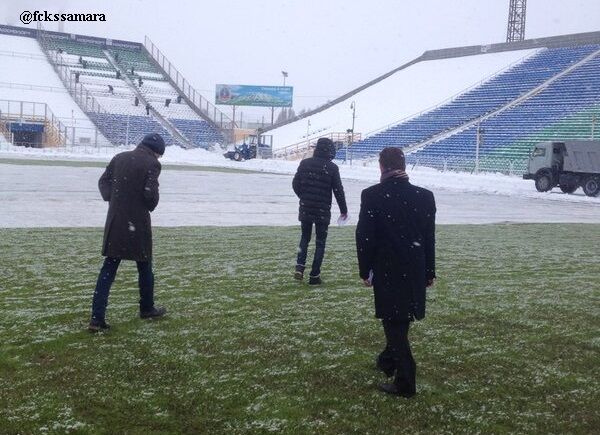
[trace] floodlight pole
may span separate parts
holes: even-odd
[[[512,42],[523,41],[525,38],[526,7],[526,0],[510,0],[506,42]]]

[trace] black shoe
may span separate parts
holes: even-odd
[[[309,285],[320,285],[322,284],[322,280],[321,280],[320,276],[315,276],[317,277],[310,276],[309,279]]]
[[[110,329],[110,325],[105,322],[104,320],[100,321],[95,319],[91,319],[87,329],[91,332],[107,331],[106,330]]]
[[[377,369],[383,372],[387,377],[391,377],[394,375],[395,369],[393,366],[388,365],[384,365],[380,356],[379,355],[376,359],[375,364]]]
[[[140,318],[145,319],[154,318],[158,318],[164,316],[167,312],[167,311],[165,307],[157,307],[159,308],[154,307],[152,310],[148,311],[140,312]]]
[[[295,271],[294,275],[294,279],[299,281],[303,280],[303,272],[301,271]]]
[[[410,398],[415,396],[416,392],[414,391],[403,390],[399,389],[397,385],[393,383],[383,383],[378,385],[379,390],[388,394],[401,396],[406,398]]]

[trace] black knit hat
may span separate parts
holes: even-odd
[[[141,144],[145,146],[154,152],[160,155],[163,155],[165,151],[165,143],[163,139],[160,134],[156,133],[152,133],[144,136],[143,140],[142,140]]]

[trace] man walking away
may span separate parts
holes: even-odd
[[[336,199],[343,219],[347,219],[347,208],[338,166],[332,162],[336,152],[334,143],[329,138],[320,138],[317,142],[313,157],[302,160],[293,180],[293,190],[299,198],[299,220],[301,224],[301,237],[298,252],[294,278],[302,281],[305,268],[308,247],[311,237],[313,223],[316,235],[315,252],[309,279],[309,285],[318,285],[322,283],[320,276],[331,215],[332,191]]]
[[[159,185],[158,180],[161,170],[161,166],[158,160],[165,152],[165,144],[163,138],[158,134],[147,134],[134,151],[120,153],[113,158],[99,180],[99,189],[103,199],[109,202],[109,206],[105,228],[102,254],[106,257],[98,278],[92,304],[92,314],[88,329],[93,332],[108,329],[109,325],[105,321],[105,315],[110,289],[121,260],[136,260],[139,276],[140,310],[140,318],[151,318],[163,316],[166,312],[165,307],[155,308],[154,303],[154,276],[152,270],[152,236],[150,212],[154,210],[159,201]]]
[[[376,366],[388,376],[394,376],[393,384],[385,383],[380,385],[381,391],[411,398],[416,392],[416,367],[408,340],[408,329],[411,321],[424,319],[425,313],[426,288],[432,286],[435,278],[435,201],[432,192],[409,183],[405,168],[405,156],[400,148],[386,148],[381,151],[379,158],[382,182],[362,191],[360,215],[356,230],[356,242],[360,276],[367,287],[374,286],[375,316],[381,319],[386,339],[386,347],[376,360]]]

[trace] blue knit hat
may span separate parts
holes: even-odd
[[[144,136],[143,140],[142,140],[141,144],[147,147],[154,152],[160,155],[163,155],[165,151],[165,143],[163,139],[160,134],[156,133],[152,133]]]

